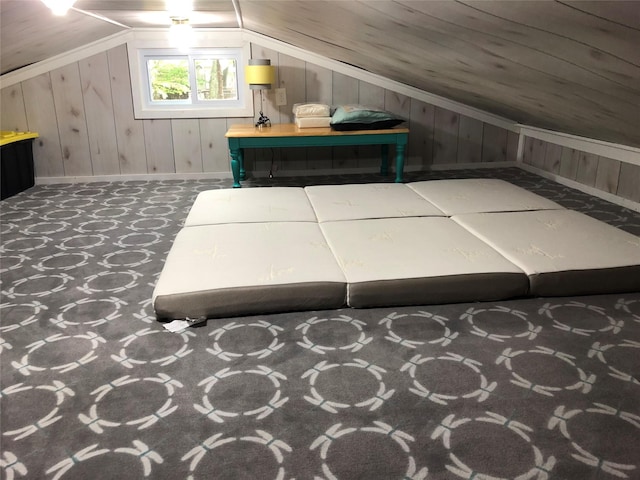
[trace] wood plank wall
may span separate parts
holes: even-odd
[[[134,119],[126,46],[122,45],[3,89],[1,93],[3,130],[33,130],[41,135],[34,143],[34,154],[36,178],[80,177],[145,174],[230,173],[228,150],[224,134],[231,123],[251,123],[254,118],[219,118],[139,120]],[[292,122],[292,104],[309,101],[318,101],[331,104],[359,103],[384,108],[405,118],[411,131],[406,164],[408,168],[426,169],[433,165],[473,164],[516,161],[517,134],[357,79],[254,44],[251,49],[253,58],[269,58],[276,67],[278,86],[287,88],[288,106],[275,107],[273,90],[268,93],[264,110],[274,123]],[[378,164],[378,149],[370,147],[291,149],[248,153],[246,161],[248,170],[264,174],[273,166],[275,171],[290,172],[323,169],[341,170],[354,169],[376,171]],[[256,108],[260,100],[256,91]]]
[[[523,163],[596,189],[635,202],[640,202],[640,165],[636,165],[562,146],[531,137],[524,137]]]

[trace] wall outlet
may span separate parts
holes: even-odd
[[[275,91],[275,100],[276,106],[282,106],[287,104],[286,93],[286,89],[284,88],[276,88]]]

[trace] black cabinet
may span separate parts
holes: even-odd
[[[37,135],[30,132],[2,132],[2,143],[0,147],[0,199],[5,199],[34,186],[35,182],[32,141]]]

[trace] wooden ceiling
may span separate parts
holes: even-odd
[[[47,59],[75,48],[132,28],[147,28],[151,27],[168,28],[170,20],[166,12],[165,0],[77,0],[67,15],[59,17],[53,15],[41,0],[0,0],[0,67],[3,74],[33,63]],[[220,28],[238,28],[235,11],[231,0],[193,1],[196,12],[191,20],[195,27]]]
[[[412,86],[524,124],[640,148],[640,1],[540,0],[501,1],[373,0],[236,0],[237,13],[232,0],[195,0],[193,22],[196,27],[238,27],[237,12],[244,28]],[[110,19],[122,27],[74,10],[65,17],[52,17],[40,0],[0,0],[1,38],[0,63],[4,73],[129,28],[168,26],[163,0],[77,0],[77,9]]]

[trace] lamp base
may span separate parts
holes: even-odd
[[[271,127],[271,123],[270,119],[266,116],[264,115],[262,111],[258,112],[260,113],[258,120],[255,125],[255,126],[260,128],[267,127]]]

